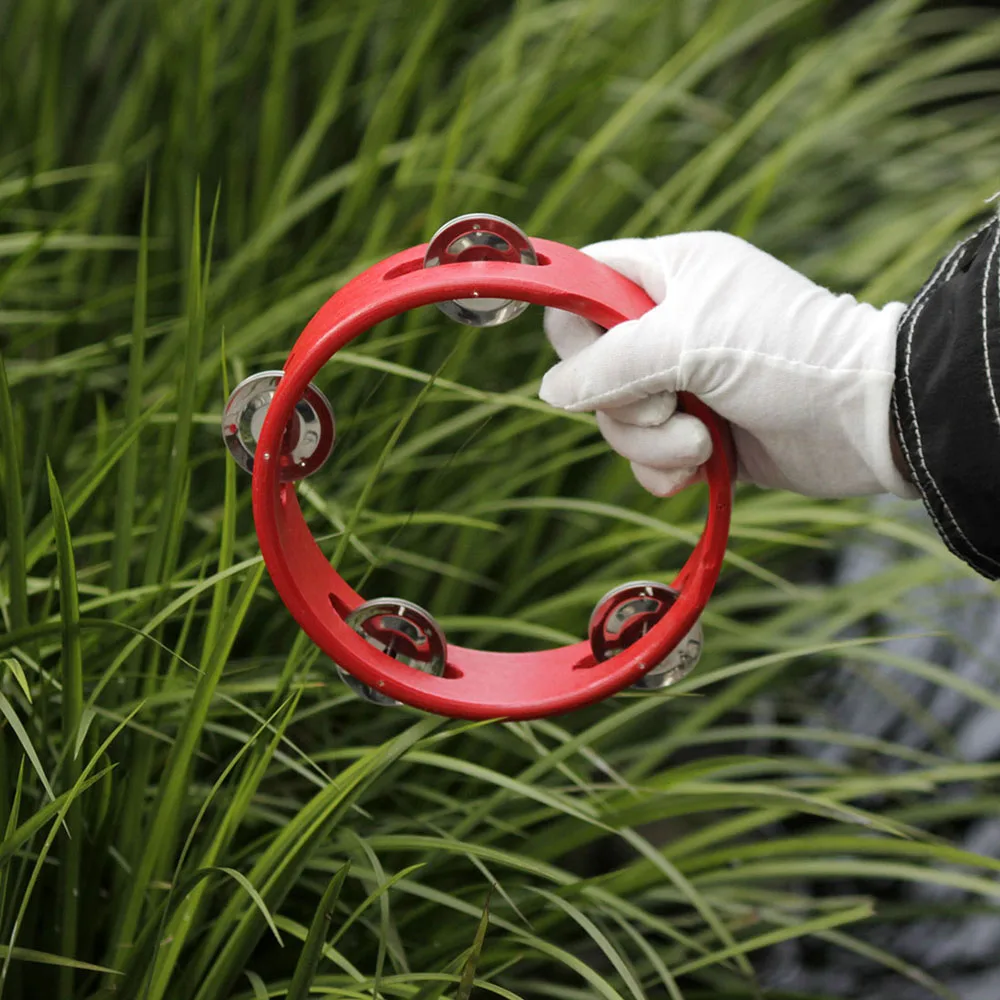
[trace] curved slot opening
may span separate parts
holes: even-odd
[[[382,280],[387,281],[395,279],[423,268],[423,262],[420,260],[413,260],[402,263],[391,268],[382,275]]]
[[[397,265],[385,272],[382,276],[382,281],[390,281],[401,277],[416,271],[422,270],[424,266],[422,260],[411,260]],[[524,266],[547,266],[551,264],[551,259],[546,255],[536,251],[537,265],[521,265]],[[439,266],[448,266],[446,263]]]

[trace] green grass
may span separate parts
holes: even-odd
[[[721,586],[706,614],[707,652],[700,669],[666,696],[623,696],[573,716],[526,724],[473,726],[369,707],[353,698],[284,610],[261,567],[245,479],[224,456],[217,418],[229,388],[248,372],[280,365],[311,313],[351,276],[465,211],[498,212],[534,234],[571,243],[713,226],[740,233],[821,281],[880,301],[909,296],[997,187],[1000,19],[971,9],[927,10],[915,0],[881,0],[844,22],[821,0],[464,2],[235,0],[37,0],[0,9],[0,831],[0,999],[213,1000],[273,997],[789,998],[757,981],[756,958],[779,941],[807,935],[861,955],[948,998],[948,986],[869,943],[864,929],[893,916],[880,905],[885,885],[914,881],[955,886],[969,910],[996,905],[998,861],[964,852],[949,839],[951,816],[995,814],[1000,765],[963,763],[945,737],[931,753],[818,726],[802,682],[845,669],[897,712],[904,689],[873,683],[876,663],[956,689],[971,703],[1000,708],[1000,696],[931,665],[889,653],[872,623],[888,612],[924,632],[913,590],[968,574],[922,526],[853,504],[741,491]],[[535,310],[500,330],[459,329],[429,308],[387,323],[342,352],[318,380],[336,408],[341,442],[329,466],[300,489],[308,520],[344,576],[368,595],[395,594],[431,607],[452,639],[504,650],[581,637],[594,599],[624,578],[670,576],[700,530],[703,496],[696,490],[664,503],[644,495],[585,418],[551,412],[534,394],[551,357]],[[824,582],[839,545],[883,538],[907,554],[875,578],[847,587]],[[837,766],[800,751],[803,740],[849,749]],[[754,704],[765,693],[779,708],[766,728],[755,725]],[[772,757],[744,751],[754,735],[786,748]],[[872,887],[864,898],[837,889],[846,877]]]

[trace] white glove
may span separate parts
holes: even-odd
[[[693,393],[731,424],[740,480],[827,498],[890,492],[909,499],[918,493],[895,466],[891,446],[890,397],[894,379],[896,330],[905,305],[895,302],[879,310],[848,295],[835,295],[740,238],[725,233],[707,232],[601,242],[584,250],[643,287],[658,305],[637,321],[624,322],[605,333],[581,318],[553,309],[546,310],[544,329],[562,361],[545,374],[539,396],[551,405],[572,411],[596,411],[600,430],[613,449],[629,460],[639,483],[655,495],[668,496],[690,483],[712,451],[706,426],[692,416],[675,412],[677,390]]]

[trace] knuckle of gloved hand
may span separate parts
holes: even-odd
[[[716,252],[740,252],[751,245],[741,237],[728,232],[717,230],[708,230],[699,234],[701,238],[701,244],[706,250]]]
[[[731,263],[744,257],[752,245],[740,237],[723,231],[707,230],[673,235],[661,238],[664,242],[658,247],[661,258],[669,262],[677,280],[699,287],[711,282],[707,280]]]
[[[650,241],[646,239],[633,237],[622,238],[599,241],[588,244],[581,248],[581,252],[585,253],[599,260],[605,260],[609,257],[627,255],[631,253],[642,252],[644,247]]]
[[[611,419],[618,423],[643,428],[659,427],[673,415],[676,409],[676,397],[674,393],[664,392],[648,396],[633,403],[606,409],[604,413]],[[600,423],[601,412],[598,417]]]
[[[709,459],[712,451],[711,437],[706,426],[698,419],[687,414],[678,414],[671,422],[669,442],[664,434],[664,454],[671,466],[683,465],[688,466],[699,466]]]

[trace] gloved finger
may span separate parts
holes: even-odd
[[[702,465],[712,454],[712,441],[707,428],[699,419],[684,413],[676,414],[664,424],[656,427],[640,427],[619,422],[606,413],[598,411],[597,416],[598,425],[606,441],[620,455],[641,466],[662,470],[688,469]]]
[[[573,356],[596,341],[603,332],[597,325],[572,313],[550,307],[544,310],[543,319],[543,330],[560,359],[565,360]]]
[[[658,427],[672,417],[677,408],[677,397],[675,393],[666,392],[655,394],[622,406],[602,410],[619,423],[642,427]]]
[[[662,392],[676,392],[680,387],[680,353],[676,343],[663,329],[663,317],[653,310],[641,319],[621,323],[572,357],[556,365],[545,374],[539,392],[539,397],[551,405],[571,411],[588,411],[620,407]]]
[[[704,474],[700,469],[691,467],[668,470],[657,469],[632,462],[631,467],[634,475],[641,486],[649,492],[658,497],[665,497],[672,496],[703,478]]]

